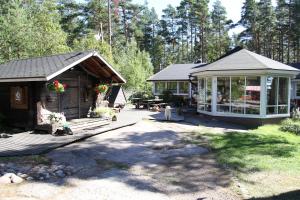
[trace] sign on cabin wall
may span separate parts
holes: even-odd
[[[27,86],[19,87],[21,86],[17,86],[15,87],[11,87],[10,90],[10,96],[11,108],[16,109],[28,109],[28,88]]]

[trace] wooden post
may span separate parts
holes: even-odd
[[[80,76],[78,76],[78,116],[79,114],[78,118],[81,118],[81,82],[80,84],[81,80],[80,82]]]

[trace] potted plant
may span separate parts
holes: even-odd
[[[97,84],[95,88],[96,93],[98,94],[102,94],[107,92],[108,88],[108,86],[104,84]]]
[[[48,84],[47,87],[49,91],[53,91],[57,93],[61,93],[65,92],[65,90],[67,86],[68,85],[60,83],[58,80],[57,80],[53,81],[54,82]]]

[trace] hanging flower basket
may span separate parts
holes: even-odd
[[[65,92],[65,90],[67,86],[68,85],[64,84],[61,83],[57,80],[53,81],[53,82],[48,84],[47,86],[50,91],[55,91],[53,92],[61,93]]]
[[[95,88],[96,93],[98,94],[102,94],[107,92],[108,88],[108,86],[104,84],[97,84]]]

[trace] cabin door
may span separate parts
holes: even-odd
[[[80,95],[79,88],[79,84],[78,80],[75,81],[65,81],[63,82],[67,84],[67,88],[63,94],[61,94],[61,103],[60,108],[61,106],[61,112],[63,112],[67,119],[70,119],[79,118],[79,112],[80,108],[79,101]]]

